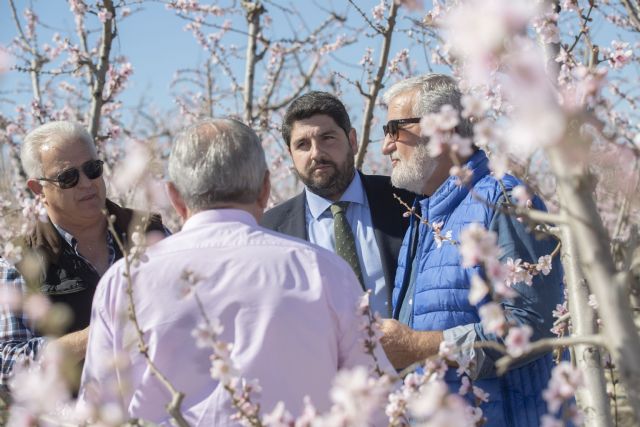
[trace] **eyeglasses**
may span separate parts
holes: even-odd
[[[401,119],[391,120],[385,125],[383,125],[383,131],[385,136],[389,135],[395,141],[398,137],[399,126],[406,124],[420,123],[421,118],[407,118],[405,119]]]
[[[75,187],[78,183],[80,178],[80,169],[81,169],[86,177],[92,180],[99,178],[103,173],[103,161],[94,159],[86,162],[81,165],[80,168],[72,167],[61,172],[54,178],[37,178],[40,180],[57,183],[60,189],[67,189]]]

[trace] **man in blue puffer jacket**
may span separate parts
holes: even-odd
[[[393,295],[393,319],[384,320],[382,344],[389,358],[398,370],[437,354],[442,341],[458,346],[472,362],[468,372],[474,384],[490,394],[489,401],[481,406],[488,426],[537,426],[547,410],[542,394],[550,377],[553,361],[550,353],[532,355],[514,366],[504,375],[498,377],[494,363],[503,354],[487,348],[474,347],[474,343],[485,341],[502,342],[502,338],[486,331],[480,320],[479,308],[489,301],[488,297],[474,305],[469,302],[470,280],[476,274],[485,275],[480,266],[464,267],[457,247],[451,244],[439,244],[433,230],[413,217],[400,251]],[[453,164],[446,145],[440,155],[431,157],[429,139],[420,136],[420,118],[427,114],[440,112],[442,106],[451,105],[457,112],[459,123],[454,130],[460,138],[469,138],[473,134],[470,122],[460,117],[461,95],[454,80],[446,75],[431,74],[405,80],[395,84],[385,94],[384,100],[388,108],[388,123],[384,126],[385,138],[383,153],[391,156],[393,166],[392,185],[424,196],[413,203],[416,211],[431,224],[442,223],[442,235],[451,230],[453,240],[459,240],[460,233],[471,224],[477,223],[496,233],[502,264],[509,258],[535,264],[540,257],[551,254],[558,243],[553,238],[537,239],[524,224],[501,209],[503,204],[513,202],[510,191],[521,183],[509,174],[500,181],[491,175],[486,154],[478,149],[461,161],[473,174],[463,186],[449,172]],[[511,285],[517,296],[501,301],[508,324],[516,326],[528,325],[532,330],[531,341],[550,336],[553,323],[552,311],[562,300],[562,270],[558,256],[554,256],[550,274],[534,276],[531,286],[522,282]],[[444,376],[453,392],[457,392],[461,383],[453,368]],[[535,197],[531,200],[535,209],[545,209],[543,202]]]

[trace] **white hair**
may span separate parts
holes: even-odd
[[[41,150],[43,146],[58,143],[62,141],[83,141],[95,152],[95,147],[93,139],[87,130],[81,124],[67,121],[54,121],[42,125],[30,132],[25,138],[22,144],[21,151],[21,160],[23,168],[28,178],[38,178],[43,176],[43,168],[41,158]]]
[[[267,168],[265,154],[258,136],[249,127],[238,121],[231,119],[209,119],[195,124],[187,128],[177,137],[170,154],[168,171],[171,180],[189,208],[198,211],[214,208],[216,204],[233,202],[246,204],[256,202],[260,193]]]
[[[391,86],[383,95],[383,102],[388,106],[392,100],[401,95],[409,92],[414,94],[414,100],[412,114],[416,117],[421,117],[427,114],[439,112],[441,107],[445,105],[450,105],[457,110],[459,115],[462,110],[461,99],[461,93],[456,82],[452,77],[442,74],[437,74],[433,73],[420,76],[412,77],[398,82]],[[464,137],[469,137],[472,133],[472,124],[465,118],[459,117],[460,122],[457,128],[457,133]]]

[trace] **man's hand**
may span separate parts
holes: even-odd
[[[440,344],[443,340],[443,335],[441,331],[416,331],[401,323],[394,319],[383,319],[381,329],[383,333],[381,340],[382,345],[388,358],[396,369],[402,369],[412,364],[423,360],[438,353]]]
[[[89,325],[85,329],[67,334],[57,339],[55,343],[62,345],[70,358],[76,363],[81,362],[85,358],[88,340],[89,330]]]

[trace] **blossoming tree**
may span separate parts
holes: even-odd
[[[499,178],[509,170],[527,184],[516,188],[509,212],[538,232],[556,236],[558,249],[533,263],[511,260],[505,265],[499,264],[495,234],[472,225],[455,240],[449,231],[423,217],[440,245],[456,244],[466,265],[483,265],[487,278],[473,277],[469,299],[476,303],[489,294],[494,301],[481,309],[482,324],[502,338],[495,346],[505,354],[498,365],[499,371],[535,352],[569,348],[572,360],[559,362],[544,395],[550,413],[543,419],[548,427],[570,421],[605,427],[619,420],[618,383],[624,387],[631,419],[640,420],[640,341],[636,317],[640,307],[639,190],[640,140],[638,129],[636,75],[638,58],[634,51],[640,26],[640,5],[636,1],[554,0],[486,0],[380,1],[365,9],[360,2],[346,1],[311,27],[288,3],[257,0],[206,5],[195,0],[165,1],[167,13],[179,15],[207,58],[201,65],[178,64],[173,88],[182,122],[220,114],[235,115],[261,132],[276,181],[274,202],[291,195],[287,154],[276,134],[283,107],[310,87],[357,94],[355,104],[364,103],[356,165],[380,163],[380,158],[369,150],[377,117],[382,114],[378,96],[388,82],[435,68],[455,74],[464,93],[462,115],[473,120],[474,139],[459,138],[454,132],[459,113],[447,107],[422,119],[421,129],[435,147],[448,145],[454,154],[464,155],[475,144],[489,153],[493,173]],[[0,140],[6,160],[0,190],[2,257],[16,263],[22,252],[11,241],[42,217],[42,207],[26,192],[17,154],[22,137],[37,124],[64,118],[83,122],[93,135],[108,166],[115,196],[132,201],[132,188],[144,188],[143,196],[162,208],[159,184],[167,145],[179,124],[139,108],[130,114],[124,111],[121,96],[135,67],[135,60],[113,54],[112,45],[118,38],[118,24],[133,13],[145,13],[143,1],[105,0],[95,2],[68,0],[76,31],[41,42],[39,35],[47,20],[28,7],[21,11],[14,0],[7,0],[15,25],[15,38],[0,51],[0,71],[18,73],[30,84],[30,103],[0,110]],[[457,349],[442,346],[439,357],[425,361],[424,372],[407,374],[400,389],[390,391],[390,381],[359,370],[338,376],[331,394],[336,404],[330,414],[317,414],[310,401],[303,417],[295,421],[282,405],[263,415],[252,400],[259,386],[235,376],[227,345],[216,340],[224,326],[203,314],[203,323],[194,329],[194,345],[212,349],[212,374],[233,395],[239,420],[249,425],[358,425],[383,404],[391,425],[407,425],[409,418],[425,425],[481,425],[480,403],[488,397],[464,375],[468,361],[460,360]],[[82,421],[89,417],[109,425],[125,422],[125,414],[108,415],[108,408],[59,411],[73,404],[57,366],[60,356],[53,352],[39,365],[33,364],[14,376],[12,419]],[[554,256],[561,257],[565,273],[567,301],[556,309],[555,339],[530,342],[531,328],[508,325],[500,302],[512,294],[511,285],[518,282],[530,283],[532,276],[548,274]],[[363,45],[362,54],[352,73],[335,69],[333,55],[353,43]],[[41,299],[3,295],[3,304],[21,304],[37,318],[57,315]],[[451,393],[442,380],[448,361],[456,361],[464,382],[458,393]],[[361,309],[370,348],[376,345],[377,327],[365,304]],[[182,426],[179,392],[166,383],[173,396],[168,412]],[[544,197],[552,207],[549,213],[532,210],[529,200],[534,192]],[[284,36],[274,31],[274,18],[293,21],[290,34]],[[460,165],[451,170],[463,186],[469,173]],[[139,262],[144,248],[143,238],[128,262]],[[227,41],[231,34],[243,36],[244,50]],[[426,57],[424,68],[416,69],[413,54]],[[393,52],[392,41],[400,36],[406,46]],[[244,25],[233,24],[232,16],[243,16]],[[614,391],[607,394],[605,370]],[[190,275],[185,273],[186,287],[195,286]],[[581,416],[571,402],[575,394]]]

